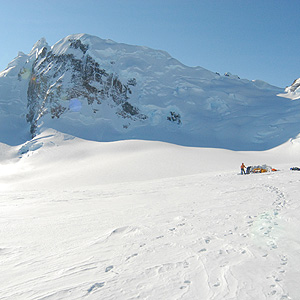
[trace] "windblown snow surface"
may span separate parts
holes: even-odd
[[[299,299],[300,257],[299,217],[300,207],[299,196],[300,172],[290,171],[290,167],[299,166],[300,139],[291,140],[276,148],[262,152],[236,152],[222,149],[190,148],[159,142],[134,140],[104,143],[87,141],[47,129],[34,139],[20,146],[0,145],[0,296],[1,300],[32,299],[102,299],[151,299],[155,300],[196,299]],[[247,165],[268,164],[279,171],[270,173],[239,176],[239,166],[243,162]]]

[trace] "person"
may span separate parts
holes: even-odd
[[[245,171],[246,165],[245,167],[244,163],[242,163],[241,168],[241,175],[246,174]]]

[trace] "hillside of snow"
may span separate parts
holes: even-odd
[[[291,171],[290,167],[299,166],[300,139],[294,139],[276,148],[261,152],[240,152],[218,149],[184,147],[161,142],[133,140],[104,143],[83,140],[48,129],[26,143],[16,146],[0,145],[0,255],[1,273],[0,298],[4,300],[64,299],[145,299],[154,300],[195,299],[218,300],[241,299],[298,299],[300,291],[298,280],[300,273],[299,203],[300,171]],[[240,162],[250,165],[266,164],[279,170],[261,174],[239,175]]]
[[[44,38],[36,43],[29,54],[20,53],[0,75],[0,141],[13,146],[24,143],[44,130],[50,128],[81,138],[100,142],[137,139],[167,142],[185,146],[223,148],[235,150],[266,150],[277,146],[298,135],[300,131],[300,102],[277,96],[283,94],[284,90],[261,81],[243,79],[229,73],[221,75],[199,67],[187,67],[165,52],[144,47],[122,44],[85,34],[69,35],[50,47]]]

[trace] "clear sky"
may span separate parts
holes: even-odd
[[[3,70],[12,59],[17,56],[18,51],[29,53],[34,43],[43,36],[51,46],[65,36],[75,33],[86,33],[106,39],[111,39],[117,42],[145,46],[166,51],[172,56],[188,66],[200,66],[212,71],[222,73],[228,72],[238,75],[242,78],[263,80],[277,86],[284,87],[291,84],[293,80],[300,77],[300,0],[295,0],[8,0],[0,0],[0,69]]]

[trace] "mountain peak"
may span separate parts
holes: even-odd
[[[45,47],[49,47],[49,46],[45,38],[43,37],[37,41],[33,46],[31,51],[30,54],[31,55],[38,53],[41,49]]]

